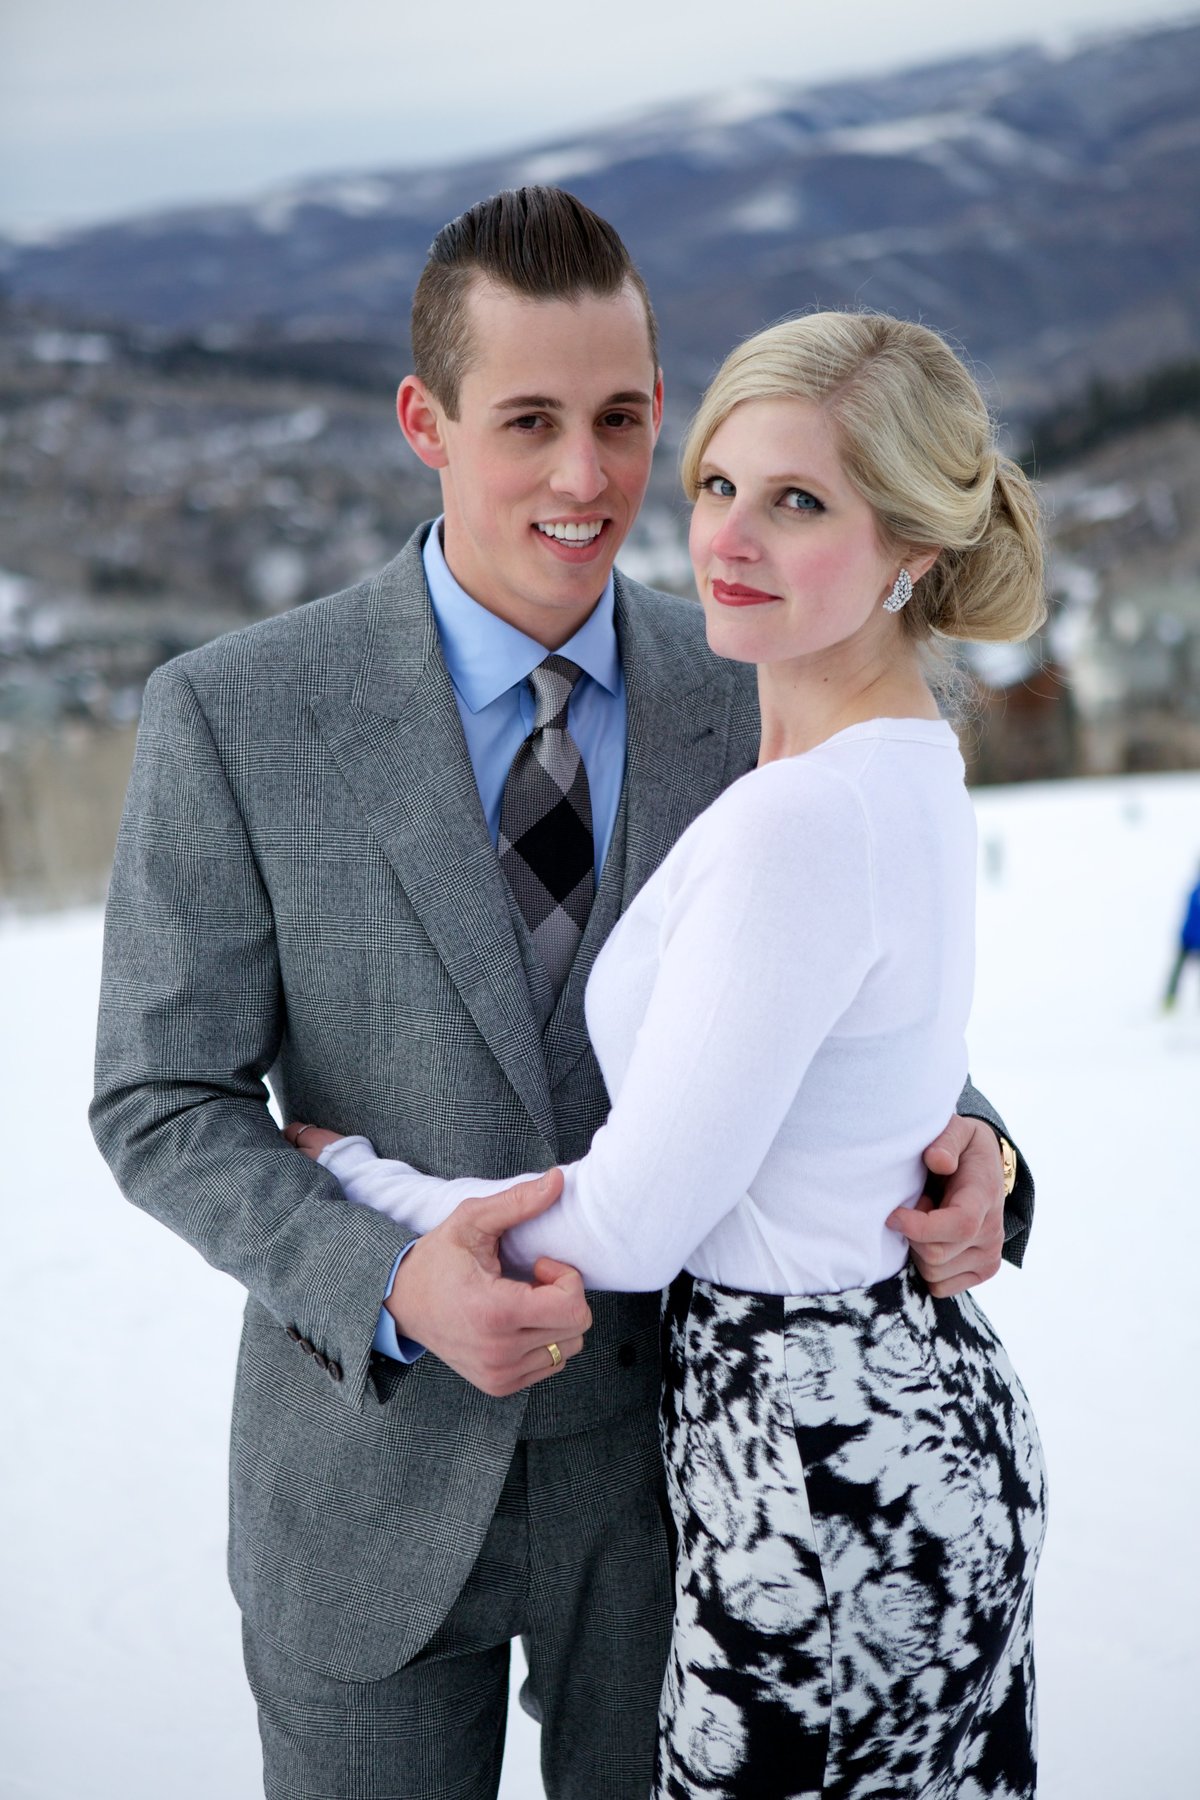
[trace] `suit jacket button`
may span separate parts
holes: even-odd
[[[314,1347],[309,1340],[301,1336],[298,1340],[299,1347],[305,1354],[310,1356],[314,1354]]]
[[[302,1334],[294,1324],[289,1324],[286,1329],[286,1335],[294,1342],[299,1342]]]
[[[327,1371],[331,1379],[336,1383],[340,1383],[343,1378],[343,1372],[339,1364],[335,1361],[329,1361]]]
[[[328,1359],[318,1350],[313,1350],[313,1359],[317,1365],[324,1370],[328,1368]]]
[[[637,1353],[635,1344],[631,1342],[625,1342],[618,1347],[617,1358],[619,1365],[623,1368],[630,1368],[636,1363]]]

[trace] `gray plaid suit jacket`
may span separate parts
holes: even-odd
[[[616,577],[616,616],[628,697],[627,769],[614,838],[575,967],[556,1006],[539,999],[536,964],[489,839],[428,599],[420,553],[426,526],[376,578],[213,643],[160,668],[149,683],[109,896],[92,1128],[127,1197],[175,1229],[248,1289],[232,1425],[230,1575],[250,1626],[310,1667],[343,1679],[379,1679],[416,1653],[445,1616],[481,1548],[518,1437],[587,1433],[587,1427],[656,1401],[658,1296],[596,1295],[586,1348],[552,1380],[506,1400],[487,1398],[429,1355],[407,1368],[371,1352],[381,1298],[404,1234],[390,1219],[347,1203],[333,1177],[283,1143],[266,1108],[268,1074],[284,1114],[370,1135],[379,1150],[432,1172],[499,1177],[581,1155],[608,1108],[603,1081],[586,1037],[582,1001],[588,970],[613,923],[691,819],[754,760],[758,723],[750,674],[707,653],[699,608]],[[999,1123],[978,1095],[962,1107]]]

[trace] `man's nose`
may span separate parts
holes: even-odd
[[[556,493],[582,503],[594,500],[602,493],[607,483],[597,444],[591,435],[563,437],[551,477],[551,486]]]

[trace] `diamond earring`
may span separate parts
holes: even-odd
[[[891,613],[896,613],[902,610],[911,598],[913,591],[913,583],[907,570],[901,567],[892,590],[883,603],[883,609]]]

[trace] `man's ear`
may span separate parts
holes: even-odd
[[[449,461],[445,440],[443,411],[420,379],[411,373],[403,379],[398,389],[396,407],[400,428],[408,443],[423,463],[434,469],[446,468]]]
[[[654,437],[656,443],[661,427],[663,412],[664,386],[662,369],[658,368],[652,399],[652,418]]]

